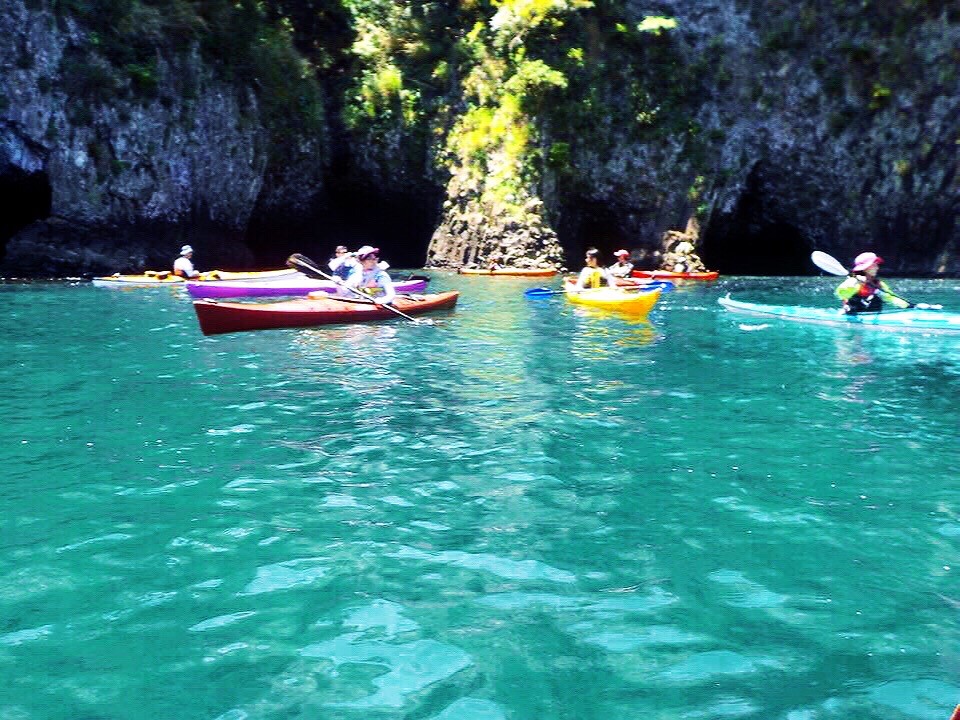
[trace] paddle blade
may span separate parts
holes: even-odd
[[[657,290],[664,292],[669,292],[675,288],[675,284],[667,280],[660,280],[627,285],[619,285],[618,289],[626,291],[645,293]]]
[[[287,258],[286,265],[289,267],[295,268],[307,276],[317,279],[325,279],[329,280],[330,276],[322,271],[310,258],[298,253],[294,253]]]
[[[815,251],[811,253],[811,259],[813,263],[826,272],[834,275],[845,276],[849,274],[848,270],[837,260],[828,254],[820,251]]]
[[[538,288],[530,288],[524,292],[525,297],[532,299],[536,299],[545,298],[564,293],[564,290],[556,290],[544,287]]]

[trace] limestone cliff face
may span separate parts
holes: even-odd
[[[58,275],[165,267],[184,241],[203,246],[201,264],[239,266],[263,256],[274,221],[302,223],[326,209],[335,233],[367,219],[389,248],[443,267],[487,263],[494,254],[515,265],[574,266],[584,246],[597,245],[605,254],[623,246],[651,265],[669,252],[679,230],[698,227],[694,250],[707,266],[725,273],[792,274],[811,272],[810,250],[826,250],[845,262],[867,248],[884,256],[890,273],[960,276],[960,6],[946,0],[771,3],[765,0],[661,0],[656,11],[676,24],[650,25],[645,3],[577,0],[419,5],[381,0],[369,4],[372,13],[390,8],[370,37],[342,38],[326,87],[335,88],[317,133],[269,127],[286,109],[252,77],[229,80],[197,50],[157,53],[153,94],[118,92],[108,101],[96,99],[103,62],[87,28],[52,10],[47,0],[6,0],[0,9],[0,191],[11,209],[0,218],[0,275]],[[377,19],[351,16],[357,34]],[[89,97],[74,93],[78,67]],[[353,112],[348,128],[339,121],[345,107]],[[367,13],[368,4],[351,4],[350,13]],[[394,229],[415,225],[402,241]],[[343,3],[317,1],[343,11]],[[365,202],[349,204],[359,190]]]
[[[585,13],[583,36],[593,41],[605,67],[590,87],[610,112],[596,116],[594,125],[566,129],[553,108],[540,118],[548,143],[559,140],[570,147],[570,163],[563,171],[545,170],[544,217],[558,230],[568,250],[596,243],[609,252],[622,245],[648,261],[665,251],[665,232],[684,228],[693,216],[701,227],[697,250],[708,265],[721,271],[784,274],[810,272],[809,252],[821,248],[847,260],[866,248],[885,255],[890,272],[960,275],[960,152],[960,16],[945,3],[920,3],[912,12],[805,3],[775,8],[768,3],[724,0],[670,0],[660,9],[677,20],[677,27],[658,40],[670,53],[652,57],[649,43],[633,56],[611,52],[610,38],[589,29],[590,13]],[[627,88],[644,63],[655,62],[681,92],[667,89],[639,112]],[[481,257],[490,244],[481,233],[472,233],[466,249],[445,235],[435,236],[431,256],[438,265]],[[450,197],[440,227],[462,226],[462,205]],[[641,22],[646,6],[627,4],[631,25]],[[557,106],[579,102],[574,84]],[[673,93],[673,106],[657,100]]]
[[[106,103],[85,102],[63,90],[61,79],[75,49],[86,46],[86,32],[69,18],[57,17],[45,9],[28,9],[22,0],[9,0],[0,6],[0,93],[0,180],[28,205],[38,204],[34,217],[24,216],[2,254],[0,273],[36,275],[127,270],[168,266],[182,242],[204,241],[203,264],[209,267],[219,261],[241,266],[252,258],[241,237],[258,202],[263,213],[306,209],[322,188],[323,138],[295,138],[294,162],[272,167],[270,139],[259,120],[257,101],[253,91],[218,80],[194,52],[174,59],[157,59],[158,91],[153,99],[134,98]],[[81,60],[95,69],[98,58],[86,54]]]

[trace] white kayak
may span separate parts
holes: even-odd
[[[899,332],[942,333],[960,333],[960,314],[929,309],[892,309],[877,313],[845,314],[841,308],[822,308],[788,305],[771,305],[736,301],[727,296],[717,300],[723,307],[732,312],[767,319],[784,320],[812,324],[841,327],[859,326]]]

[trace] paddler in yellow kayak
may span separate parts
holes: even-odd
[[[591,247],[586,250],[585,259],[585,267],[581,270],[574,288],[581,290],[593,288],[599,288],[604,283],[613,288],[617,287],[616,278],[612,275],[608,269],[599,265],[599,252],[595,247]]]
[[[892,293],[887,284],[878,278],[879,266],[884,260],[873,252],[864,252],[856,257],[850,275],[836,290],[836,294],[843,302],[843,306],[845,314],[871,313],[882,312],[883,296],[887,297],[893,305],[899,308],[914,307],[911,303]]]

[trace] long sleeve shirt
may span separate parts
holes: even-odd
[[[874,294],[879,294],[881,299],[888,300],[895,306],[901,308],[909,307],[909,302],[893,294],[888,285],[881,279],[872,284],[864,281],[864,276],[849,276],[836,290],[836,294],[842,301],[847,302],[856,295],[867,297]]]
[[[354,268],[344,284],[348,287],[357,289],[374,297],[378,304],[389,304],[395,299],[395,290],[392,280],[386,271],[376,267],[369,271],[358,267]]]

